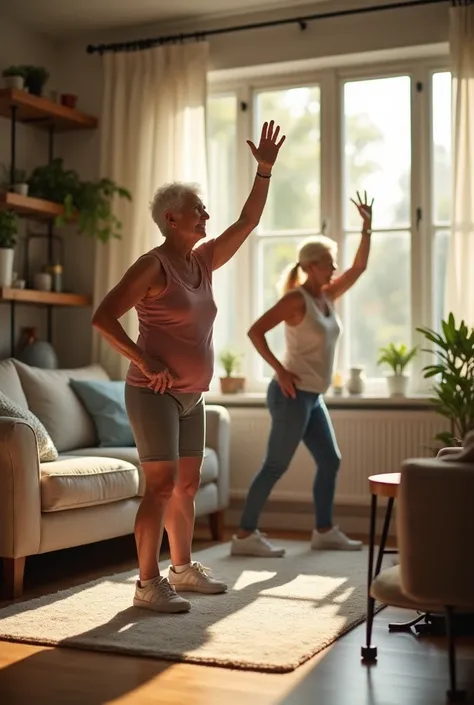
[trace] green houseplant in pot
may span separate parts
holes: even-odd
[[[410,362],[416,355],[418,348],[414,347],[410,349],[404,344],[397,344],[391,343],[387,346],[380,348],[377,364],[381,365],[385,364],[392,370],[392,374],[387,377],[388,392],[390,396],[406,396],[409,381],[409,377],[405,374],[405,370]]]
[[[436,440],[444,446],[457,446],[461,445],[467,433],[474,429],[474,329],[468,327],[463,319],[458,325],[454,316],[451,312],[447,319],[441,322],[441,333],[425,326],[417,329],[434,347],[424,350],[434,355],[436,359],[433,363],[424,367],[423,371],[425,379],[431,378],[434,380],[432,401],[438,413],[449,421],[450,430],[437,434]]]
[[[11,66],[5,69],[4,69],[2,73],[6,87],[21,90],[23,90],[25,85],[25,71],[23,67],[19,66]]]
[[[63,159],[55,158],[50,164],[36,168],[32,173],[29,179],[29,194],[34,197],[40,198],[64,205],[64,214],[56,218],[56,225],[61,226],[72,222],[76,225],[78,233],[107,242],[112,238],[121,238],[122,223],[115,215],[113,209],[113,200],[115,196],[131,200],[131,194],[113,181],[105,178],[95,181],[82,181],[76,171],[64,168]]]
[[[17,242],[18,232],[18,216],[12,211],[0,211],[0,287],[10,287],[12,284],[13,273],[14,251]]]
[[[25,88],[33,95],[41,96],[45,85],[49,78],[49,73],[45,68],[36,66],[26,65],[21,66],[24,72],[24,76]]]
[[[238,353],[230,348],[224,348],[219,355],[219,360],[225,375],[220,377],[221,392],[224,394],[233,394],[243,392],[245,387],[245,378],[237,375],[240,370],[242,356]]]

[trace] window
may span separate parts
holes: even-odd
[[[375,199],[370,265],[360,280],[344,298],[344,355],[346,366],[362,366],[368,379],[382,376],[376,363],[378,350],[392,341],[409,343],[411,339],[411,128],[411,79],[405,75],[385,78],[345,82],[343,98],[343,136],[344,170],[342,200],[344,230],[343,245],[343,270],[351,265],[360,241],[361,219],[350,199],[356,199],[356,191]]]
[[[320,231],[321,206],[320,169],[320,86],[312,85],[260,91],[254,94],[254,141],[257,145],[263,123],[272,119],[285,129],[287,143],[291,145],[291,149],[282,149],[278,162],[278,168],[274,172],[266,208],[254,238],[253,247],[255,262],[253,288],[255,294],[253,304],[253,317],[256,318],[277,301],[282,276],[287,268],[296,262],[298,245],[304,238]],[[268,342],[277,357],[281,357],[284,348],[283,327],[279,326],[269,333]],[[255,358],[255,373],[257,378],[267,378],[273,373],[271,369],[259,356]]]
[[[207,147],[209,179],[208,208],[211,216],[208,226],[208,237],[216,237],[236,219],[236,153],[237,99],[234,93],[211,95],[208,100],[207,135]],[[237,311],[235,305],[236,261],[234,258],[224,267],[216,271],[213,278],[214,294],[218,308],[214,331],[214,346],[217,353],[235,340]]]
[[[277,301],[283,272],[296,261],[297,248],[304,238],[319,233],[324,223],[329,223],[328,235],[338,241],[340,270],[351,265],[360,240],[360,217],[350,199],[365,191],[375,199],[371,257],[368,270],[338,305],[344,327],[336,365],[345,375],[351,366],[362,366],[374,392],[387,388],[379,386],[384,373],[376,364],[380,347],[393,341],[413,344],[415,326],[438,325],[442,317],[451,205],[451,76],[439,61],[416,60],[398,69],[396,65],[326,70],[302,77],[277,76],[241,81],[212,93],[209,100],[208,129],[211,222],[213,235],[234,221],[252,184],[256,167],[244,141],[249,137],[258,143],[262,123],[273,118],[288,136],[272,178],[268,200],[260,224],[232,262],[216,273],[216,296],[219,308],[215,337],[216,349],[229,343],[243,352],[249,391],[263,391],[273,371],[257,354],[244,334],[253,321]],[[284,350],[283,325],[268,334],[269,345],[278,358]]]
[[[438,326],[444,316],[444,300],[446,271],[451,218],[451,72],[439,72],[432,75],[432,102],[431,169],[432,236],[434,257],[433,285],[434,315],[432,325]]]

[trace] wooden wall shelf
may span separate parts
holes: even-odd
[[[0,116],[12,118],[11,106],[16,106],[16,119],[20,122],[35,126],[39,128],[46,129],[53,127],[55,131],[61,132],[74,130],[93,129],[97,128],[98,122],[97,118],[86,114],[78,110],[67,107],[43,97],[33,95],[26,91],[15,89],[0,89]]]
[[[42,199],[35,198],[14,193],[9,192],[0,194],[0,210],[11,210],[22,216],[46,220],[50,220],[55,218],[63,213],[63,209],[62,205]]]
[[[91,305],[91,298],[87,296],[73,293],[63,293],[5,287],[0,287],[0,302],[15,302],[20,303],[62,306],[70,306],[74,307],[87,306]]]

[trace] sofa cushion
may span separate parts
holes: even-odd
[[[13,402],[25,410],[28,410],[28,403],[24,392],[21,383],[17,370],[12,359],[7,359],[0,362],[0,390]]]
[[[44,426],[32,412],[15,403],[8,397],[0,391],[0,416],[11,418],[21,419],[25,421],[33,428],[36,438],[38,449],[38,453],[40,461],[54,461],[58,456],[58,452],[52,440]]]
[[[130,463],[110,457],[87,457],[59,456],[55,462],[40,464],[41,512],[51,512],[105,504],[131,498],[137,496],[139,481],[137,468]]]
[[[135,443],[128,417],[125,404],[125,382],[109,380],[85,380],[71,379],[69,383],[80,399],[93,420],[98,438],[100,447],[108,448],[115,447],[133,447]]]
[[[72,448],[98,445],[94,423],[81,402],[70,386],[70,379],[108,379],[107,372],[97,364],[77,369],[49,370],[29,366],[16,360],[14,362],[30,409],[41,421],[51,436],[55,445],[59,452],[69,452]]]
[[[139,484],[138,495],[143,497],[144,489],[144,476],[139,464],[138,454],[135,447],[107,448],[96,447],[94,448],[83,448],[74,450],[72,454],[78,456],[114,457],[132,464],[139,468]],[[217,480],[219,471],[217,452],[210,448],[206,448],[201,475],[201,486]]]

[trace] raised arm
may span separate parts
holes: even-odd
[[[269,123],[264,122],[258,147],[248,139],[247,143],[257,163],[257,170],[251,192],[242,210],[238,220],[215,240],[213,256],[213,269],[217,269],[229,261],[242,245],[252,231],[258,225],[266,203],[273,166],[277,158],[279,150],[285,140],[285,135],[278,141],[280,126],[274,127],[274,120]]]
[[[353,198],[351,200],[357,208],[362,219],[362,223],[361,240],[354,259],[352,266],[344,272],[338,277],[333,279],[324,289],[326,295],[333,300],[339,297],[353,286],[365,270],[367,266],[371,245],[372,207],[374,200],[368,205],[366,192],[364,192],[364,201],[363,203],[358,192],[357,193],[358,203]]]
[[[274,369],[283,392],[287,396],[296,397],[294,382],[299,380],[297,375],[286,369],[270,350],[265,335],[283,321],[290,325],[297,325],[302,319],[305,313],[305,301],[299,292],[293,291],[283,297],[272,307],[261,316],[251,327],[248,332],[248,336],[258,352],[267,363]]]

